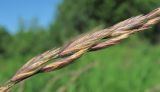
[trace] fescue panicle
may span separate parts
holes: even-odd
[[[1,87],[0,88],[0,92],[7,92],[11,87],[27,78],[28,78],[36,74],[41,73],[49,72],[53,71],[57,69],[60,69],[69,64],[70,64],[77,59],[81,57],[84,53],[101,49],[106,48],[113,45],[117,44],[124,39],[128,38],[128,36],[136,32],[148,29],[153,25],[159,22],[160,20],[160,8],[158,8],[146,15],[141,15],[134,17],[130,18],[126,20],[116,24],[111,27],[97,31],[81,36],[67,45],[66,45],[63,47],[55,49],[50,50],[43,53],[33,58],[29,61],[21,68],[18,71],[9,81],[7,84]],[[51,59],[56,61],[50,64],[47,64],[49,60],[52,60]]]

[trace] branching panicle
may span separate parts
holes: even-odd
[[[69,44],[64,46],[65,47],[50,50],[43,53],[33,58],[21,68],[18,71],[9,81],[9,82],[4,85],[5,86],[0,87],[0,92],[7,92],[11,87],[27,78],[39,73],[44,73],[53,71],[57,69],[60,69],[69,64],[70,64],[77,59],[87,52],[93,51],[109,47],[110,46],[117,44],[129,36],[133,33],[144,30],[149,28],[160,21],[160,8],[158,8],[146,15],[141,15],[134,17],[130,18],[115,25],[114,25],[111,27],[101,30],[81,36]],[[54,60],[54,62],[50,64],[48,64],[49,59],[50,60]],[[104,39],[104,38],[108,38],[109,39]]]

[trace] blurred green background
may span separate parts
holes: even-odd
[[[152,28],[143,32],[132,35],[130,38],[115,46],[102,50],[87,54],[78,60],[73,64],[67,67],[60,70],[49,73],[36,75],[17,85],[13,88],[13,92],[160,92],[160,44],[160,24],[157,24]],[[67,41],[68,41],[78,35],[87,32],[100,25],[103,25],[104,27],[108,27],[118,22],[128,18],[134,16],[141,14],[145,14],[156,8],[160,6],[160,0],[62,0],[58,7],[58,13],[55,20],[51,21],[50,25],[46,29],[38,25],[37,26],[37,22],[33,22],[31,26],[26,29],[24,23],[21,24],[14,35],[6,30],[8,29],[3,26],[0,27],[0,84],[5,83],[8,79],[12,77],[17,70],[31,58],[41,53],[46,50],[63,45]]]

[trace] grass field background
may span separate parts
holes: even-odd
[[[141,42],[136,41],[137,43],[134,42],[134,40],[128,40],[116,46],[111,47],[104,50],[97,51],[90,53],[85,54],[83,57],[75,61],[76,62],[63,69],[46,74],[39,74],[19,84],[15,87],[13,92],[63,92],[63,90],[66,92],[122,92],[156,92],[160,91],[160,71],[159,73],[160,65],[160,56],[159,58],[160,51],[160,47],[158,46],[152,46],[148,44]],[[0,72],[2,73],[0,77],[0,83],[2,83],[6,81],[15,73],[17,69],[27,61],[30,57],[35,56],[33,55],[30,56],[26,57],[15,57],[11,59],[9,59],[1,60],[0,69],[1,67]],[[83,70],[86,67],[93,64],[94,63],[96,64],[84,71]],[[82,73],[81,73],[77,76],[77,72],[81,71],[82,70]],[[151,91],[153,90],[159,90],[157,91]],[[69,73],[73,72],[73,74]],[[76,75],[77,77],[75,78]]]

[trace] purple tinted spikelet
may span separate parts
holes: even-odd
[[[132,34],[143,30],[148,29],[160,21],[160,8],[158,8],[146,15],[141,15],[134,17],[128,19],[123,21],[116,24],[111,27],[83,35],[73,41],[67,45],[66,45],[61,48],[53,49],[45,52],[35,57],[30,60],[21,68],[18,71],[9,81],[8,83],[3,86],[0,87],[0,92],[7,92],[11,87],[27,78],[39,73],[44,73],[53,71],[57,69],[60,69],[70,64],[77,59],[87,52],[89,52],[101,49],[106,48],[113,45],[117,44],[127,38]],[[53,60],[55,61],[49,64],[48,63],[49,60]]]

